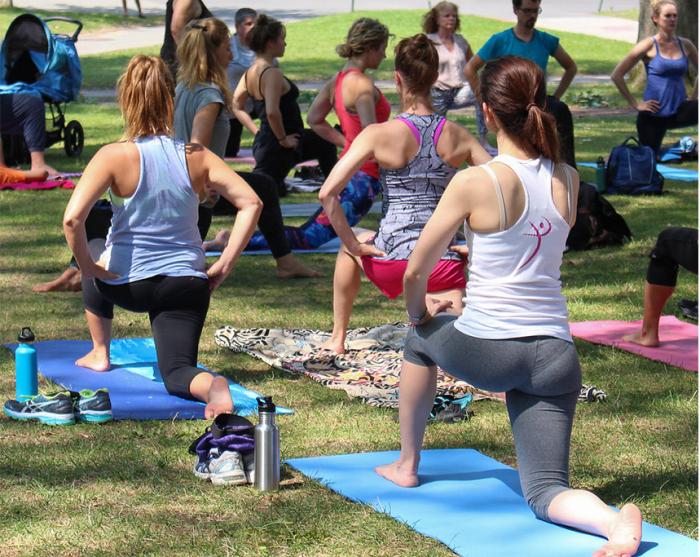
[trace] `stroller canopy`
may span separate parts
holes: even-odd
[[[0,94],[17,93],[25,93],[41,95],[45,100],[56,102],[67,102],[75,99],[80,91],[82,75],[79,58],[72,38],[60,35],[54,35],[42,19],[32,14],[22,14],[13,20],[8,29],[0,51]]]

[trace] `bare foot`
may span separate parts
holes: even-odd
[[[379,466],[374,469],[377,474],[401,487],[417,487],[419,484],[418,474],[413,470],[409,470],[402,466],[398,460],[396,462],[385,465]]]
[[[230,238],[230,230],[223,229],[217,232],[213,240],[203,242],[203,247],[205,251],[223,251],[227,244]]]
[[[45,165],[32,167],[30,171],[33,172],[46,172],[48,177],[52,177],[61,176],[62,173],[47,164],[43,164]]]
[[[81,358],[75,361],[75,365],[101,372],[105,372],[110,370],[111,366],[108,352],[103,349],[97,349],[93,348],[90,352]]]
[[[322,276],[321,273],[301,263],[294,255],[290,253],[276,260],[277,268],[276,274],[279,279],[300,278],[317,278]]]
[[[325,350],[329,350],[337,354],[345,354],[345,345],[344,338],[340,338],[331,337],[328,341],[324,342],[319,348]]]
[[[28,182],[36,182],[45,181],[50,173],[45,169],[37,169],[25,171],[26,178]]]
[[[642,518],[640,510],[636,505],[630,503],[623,506],[613,522],[609,526],[608,542],[593,554],[593,557],[631,557],[636,554],[641,541],[642,527]]]
[[[69,267],[58,277],[51,281],[33,286],[32,291],[40,293],[58,291],[63,291],[76,292],[81,290],[81,274],[79,270],[73,267]]]
[[[215,377],[212,381],[207,398],[207,403],[205,409],[205,419],[213,419],[218,415],[224,413],[231,413],[233,410],[233,403],[227,380],[223,377]]]
[[[638,332],[633,334],[628,335],[624,335],[622,339],[627,342],[649,347],[658,347],[660,344],[659,340],[658,335],[651,332],[645,332],[643,329]]]

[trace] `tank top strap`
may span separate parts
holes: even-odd
[[[561,163],[562,167],[563,167],[566,179],[567,195],[567,207],[568,215],[567,224],[571,227],[575,218],[575,212],[571,210],[574,206],[574,200],[572,169],[565,163]]]
[[[656,56],[660,56],[660,48],[658,42],[654,36],[652,36],[652,40],[654,44],[655,48]]]
[[[441,117],[440,121],[439,121],[434,130],[432,140],[433,138],[433,144],[437,147],[438,142],[446,122],[446,118],[442,117]]]
[[[403,122],[409,129],[415,138],[419,145],[419,147],[422,146],[422,136],[414,122],[408,118],[401,116],[396,116],[396,120]]]
[[[679,37],[677,37],[677,39],[678,45],[682,55],[682,58],[686,58],[687,56],[683,46],[683,42],[681,38]]]
[[[499,207],[499,225],[498,232],[505,230],[507,219],[505,203],[500,181],[491,166],[490,167],[491,161],[480,166],[489,176],[495,189],[497,199]]]
[[[344,104],[342,94],[342,86],[344,79],[349,73],[362,71],[358,68],[352,67],[338,72],[336,76],[334,91],[334,96],[333,103],[336,113],[342,113],[341,120],[342,120],[351,116]],[[343,122],[341,121],[341,126],[342,128]]]
[[[269,66],[262,70],[262,71],[259,76],[258,81],[258,86],[260,95],[262,100],[264,100],[264,96],[262,88],[262,80],[264,73],[273,67],[274,66]]]

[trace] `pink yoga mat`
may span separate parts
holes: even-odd
[[[44,190],[58,188],[72,189],[76,186],[72,181],[64,179],[60,179],[58,180],[49,180],[41,182],[20,182],[5,184],[0,184],[0,190],[8,189],[13,190]]]
[[[698,326],[678,320],[675,316],[663,316],[660,321],[660,346],[655,348],[644,347],[633,343],[623,341],[622,337],[627,334],[631,334],[641,329],[641,321],[630,322],[618,321],[594,321],[574,323],[570,323],[570,329],[573,336],[593,343],[613,346],[619,349],[690,371],[698,372]]]

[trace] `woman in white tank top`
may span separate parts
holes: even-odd
[[[562,295],[559,269],[568,232],[575,219],[578,177],[572,168],[555,162],[558,158],[558,139],[553,118],[544,112],[546,94],[543,73],[534,63],[514,56],[488,62],[481,76],[481,92],[487,126],[496,133],[500,155],[490,163],[458,173],[447,188],[413,251],[403,280],[408,318],[416,327],[407,335],[400,384],[401,455],[397,461],[375,469],[381,476],[405,488],[419,485],[418,466],[425,426],[435,393],[436,366],[477,387],[506,393],[506,402],[513,432],[522,490],[529,505],[538,518],[609,538],[593,557],[622,557],[635,555],[641,540],[641,513],[634,504],[627,504],[618,513],[589,491],[570,489],[568,471],[570,435],[581,378],[579,361],[568,329],[566,303]],[[466,308],[458,319],[443,312],[450,304],[425,297],[427,277],[460,226],[465,223],[470,258]]]

